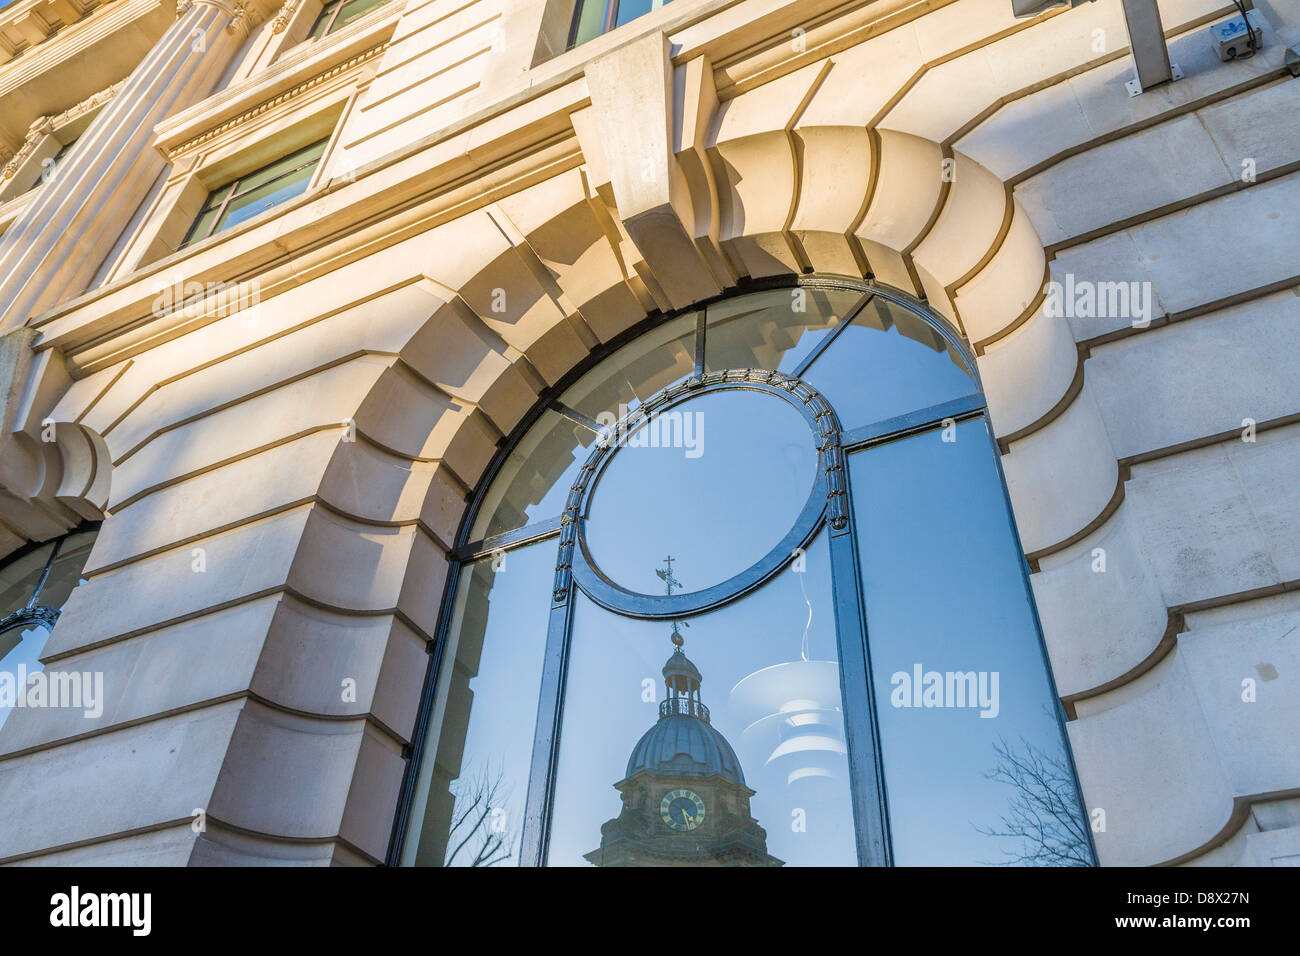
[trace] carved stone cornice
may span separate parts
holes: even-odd
[[[31,126],[21,147],[5,165],[0,174],[0,183],[6,182],[14,176],[31,155],[43,138],[53,131],[55,125],[52,117],[42,115]]]
[[[127,77],[96,93],[54,117],[51,123],[55,129],[60,128],[72,122],[99,107],[110,100],[122,87],[126,83]]]
[[[170,164],[178,157],[216,138],[224,133],[297,97],[382,54],[389,45],[385,42],[349,58],[297,85],[276,95],[241,113],[183,142],[170,147],[164,147],[165,156]]]
[[[45,136],[75,121],[109,101],[126,82],[125,78],[117,83],[96,93],[70,108],[57,115],[39,117],[31,126],[19,150],[9,157],[0,175],[0,183],[10,179],[26,161]]]

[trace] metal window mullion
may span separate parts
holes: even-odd
[[[507,551],[542,541],[559,533],[561,525],[561,516],[557,515],[550,518],[528,524],[523,527],[471,542],[453,552],[452,556],[455,560],[468,561],[475,560],[499,551]]]
[[[846,315],[844,321],[818,346],[789,374],[796,378],[801,378],[810,366],[823,354],[827,351],[836,340],[852,323],[874,296],[874,292],[869,291],[865,293],[855,302]]]
[[[556,400],[550,403],[548,407],[565,418],[586,428],[597,436],[601,435],[605,429],[600,423],[581,412]]]
[[[695,378],[702,378],[706,367],[707,323],[708,308],[700,310],[697,319],[695,340],[694,373]]]
[[[562,602],[554,602],[550,613],[540,692],[520,845],[519,865],[539,867],[546,863],[556,775],[572,625],[572,612],[577,590],[571,580],[565,598]]]
[[[985,397],[977,392],[972,394],[850,430],[842,435],[842,444],[846,453],[886,440],[890,440],[932,427],[947,419],[960,420],[983,412],[986,402]]]
[[[342,8],[347,0],[338,0],[334,10],[330,17],[329,23],[321,36],[328,36],[332,31]]]
[[[302,170],[313,166],[319,163],[321,156],[305,161],[263,182],[242,191],[238,190],[231,193],[229,199],[238,198],[286,178]],[[236,182],[240,182],[254,174],[249,174]]]
[[[857,552],[855,523],[853,517],[850,480],[848,484],[848,524],[842,529],[829,528],[832,583],[845,731],[850,769],[850,786],[855,822],[859,866],[892,866],[892,849],[889,835],[887,798],[884,781],[883,760],[875,705],[861,576]]]
[[[37,605],[40,594],[47,581],[53,565],[64,539],[64,537],[56,540],[40,576],[24,609],[29,611]]]
[[[611,31],[615,28],[620,0],[608,0],[608,4],[606,10],[605,22],[602,27],[602,35]]]
[[[204,235],[200,238],[206,239],[214,234],[219,223],[221,222],[226,210],[241,179],[235,179],[227,188],[226,195],[218,208],[217,214],[213,219]]]

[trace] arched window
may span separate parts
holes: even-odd
[[[78,584],[96,534],[98,525],[88,525],[57,539],[30,545],[9,556],[0,568],[0,727],[4,724],[14,704],[10,696],[24,686],[26,676],[40,672],[43,668],[39,658],[62,607]]]
[[[499,454],[462,527],[394,842],[397,862],[432,865],[669,865],[1092,864],[1093,850],[973,360],[961,342],[910,298],[884,287],[813,278],[728,298],[655,322],[564,383]]]

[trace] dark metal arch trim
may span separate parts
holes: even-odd
[[[733,369],[697,375],[667,387],[612,426],[610,433],[598,440],[570,490],[561,520],[561,534],[552,599],[557,606],[568,602],[573,583],[600,606],[612,611],[649,619],[668,619],[704,611],[727,603],[764,583],[794,557],[795,550],[806,545],[826,519],[836,531],[848,525],[848,508],[840,423],[833,409],[820,393],[802,380],[777,371],[761,369]],[[771,550],[746,570],[710,588],[670,596],[644,594],[623,588],[603,573],[593,559],[586,542],[586,513],[600,473],[608,465],[619,445],[618,437],[629,435],[659,413],[697,397],[724,390],[751,390],[772,394],[788,402],[803,415],[817,439],[818,472],[808,498],[793,526]]]

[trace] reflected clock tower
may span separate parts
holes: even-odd
[[[765,830],[750,813],[750,798],[756,793],[746,786],[741,764],[727,739],[711,725],[709,711],[700,698],[701,673],[682,651],[683,639],[676,624],[671,635],[675,649],[662,670],[668,697],[660,703],[658,721],[639,739],[629,759],[623,779],[614,784],[623,799],[620,814],[602,825],[600,846],[583,857],[596,866],[780,866],[783,862],[767,853]],[[670,563],[666,583],[672,588]]]

